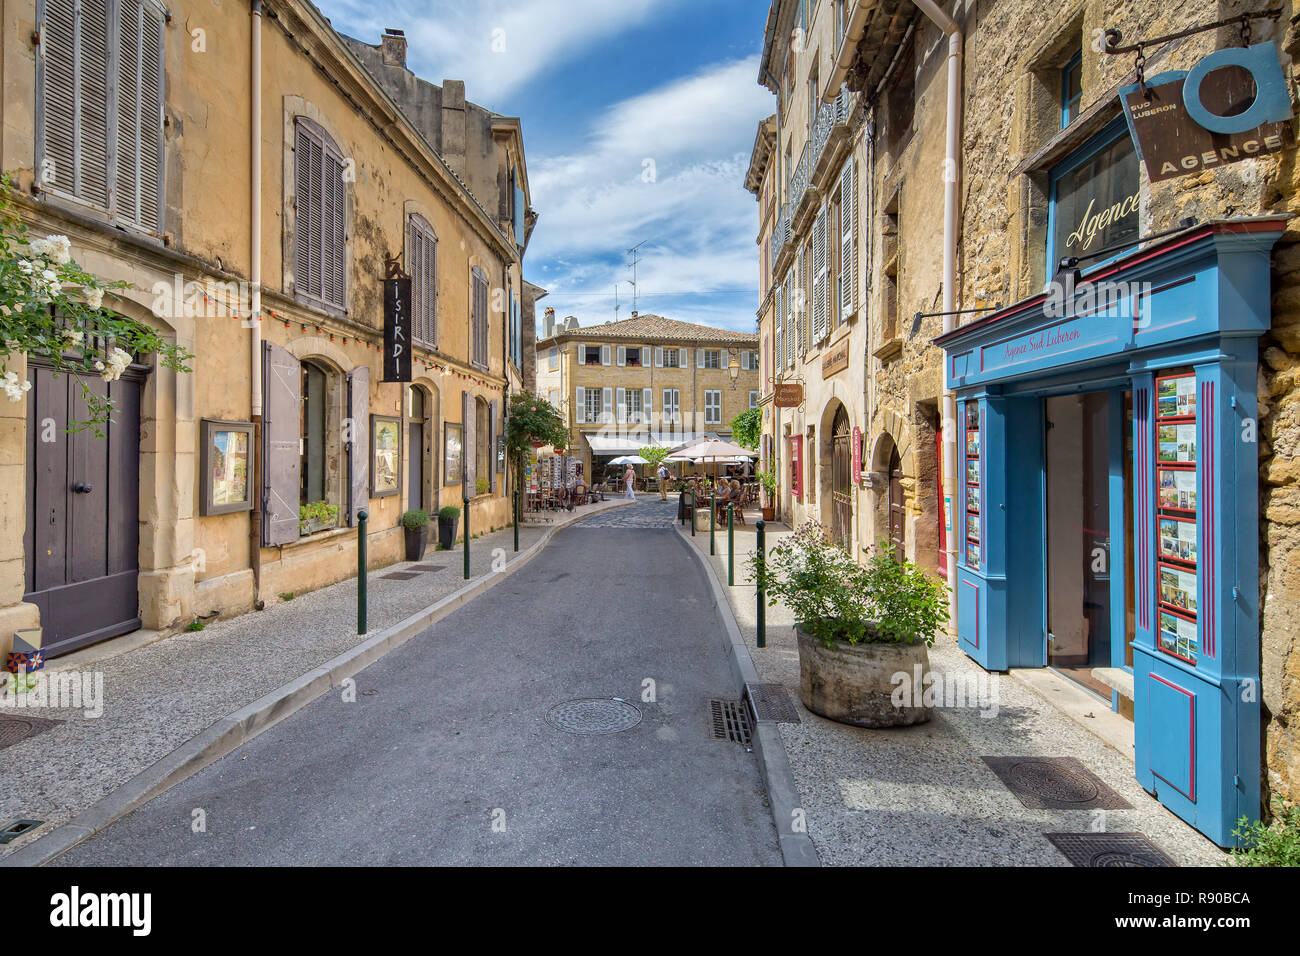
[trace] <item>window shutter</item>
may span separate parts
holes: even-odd
[[[497,475],[497,419],[499,402],[494,400],[489,403],[488,429],[489,433],[489,465],[488,469],[489,491],[495,495],[498,486]]]
[[[407,247],[407,270],[412,280],[412,312],[413,338],[418,342],[430,347],[436,347],[436,281],[435,277],[436,241],[431,228],[423,217],[412,213],[408,220]]]
[[[110,84],[109,24],[106,3],[79,4],[76,0],[47,0],[42,32],[44,55],[41,65],[44,148],[43,160],[53,163],[53,186],[64,192],[107,210],[109,202]]]
[[[724,348],[719,350],[719,367],[725,370],[729,364],[729,354],[728,349]]]
[[[606,345],[601,345],[601,364],[607,366],[611,364],[611,353],[610,346]]]
[[[616,362],[618,366],[625,366],[626,362],[626,347],[620,344],[616,349]]]
[[[350,489],[348,506],[349,524],[355,526],[358,522],[359,512],[368,507],[370,450],[369,429],[369,394],[370,370],[368,366],[358,366],[348,374],[349,414],[351,418],[351,440],[348,446]]]
[[[824,205],[819,212],[814,226],[813,241],[814,298],[813,341],[820,342],[827,334],[828,300],[827,210]]]
[[[653,424],[652,411],[653,411],[652,392],[652,388],[642,388],[642,421],[648,424]]]
[[[343,178],[344,165],[341,157],[334,154],[333,150],[326,150],[323,168],[325,179],[323,185],[324,208],[322,212],[323,232],[322,241],[325,252],[322,279],[323,297],[326,302],[341,308],[346,308],[345,279],[345,184]]]
[[[584,387],[577,387],[575,393],[575,420],[579,423],[586,423],[586,399]]]
[[[686,368],[688,360],[688,350],[685,348],[678,348],[678,368]]]
[[[782,363],[784,340],[786,292],[784,285],[778,285],[774,302],[775,313],[774,330],[774,352],[776,359],[775,368],[779,369]]]
[[[705,350],[698,347],[695,347],[696,367],[701,370],[704,366],[704,354]]]
[[[654,347],[654,363],[656,367],[662,367],[663,363],[663,351],[662,347]]]
[[[318,276],[313,264],[318,260],[319,247],[313,240],[317,232],[311,226],[312,212],[316,190],[312,170],[319,165],[318,148],[304,125],[300,121],[295,128],[295,199],[294,204],[295,226],[295,291],[312,295],[320,295],[318,282],[313,289],[313,279]]]
[[[608,387],[604,387],[601,391],[601,396],[602,400],[601,407],[601,421],[604,423],[612,423],[613,419],[612,402],[612,388]]]
[[[155,232],[160,231],[162,136],[162,19],[152,6],[139,0],[119,0],[118,29],[119,33],[116,119],[117,123],[114,182],[112,190],[114,213],[129,222]]]
[[[515,185],[513,191],[513,223],[516,243],[519,247],[523,247],[525,243],[525,193],[519,186]]]
[[[857,285],[856,260],[857,230],[856,189],[856,170],[854,157],[850,156],[842,173],[840,189],[841,227],[841,261],[840,266],[841,282],[840,286],[841,296],[840,308],[842,318],[847,319],[855,310]]]
[[[615,403],[617,420],[618,424],[627,422],[627,398],[625,388],[620,387],[616,389]]]
[[[300,493],[301,381],[300,361],[285,349],[270,342],[263,342],[262,366],[264,405],[262,432],[262,485],[261,489],[262,527],[262,544],[269,547],[289,543],[299,538],[298,510]]]

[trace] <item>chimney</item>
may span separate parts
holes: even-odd
[[[637,318],[639,314],[637,310],[633,309],[630,314],[632,319],[633,318]]]
[[[555,332],[555,310],[551,307],[546,307],[544,314],[544,337],[548,339],[554,336]]]
[[[382,58],[385,65],[405,68],[406,60],[407,40],[402,30],[387,27],[381,39]]]
[[[564,329],[567,331],[577,330],[579,327],[579,323],[576,316],[570,315],[564,319]]]
[[[467,119],[465,96],[465,86],[463,81],[444,79],[442,87],[442,132],[441,141],[443,158],[455,173],[465,179],[466,173]]]

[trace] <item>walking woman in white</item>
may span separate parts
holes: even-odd
[[[629,464],[624,474],[624,480],[626,491],[625,497],[631,499],[635,500],[634,486],[635,472],[633,467]]]

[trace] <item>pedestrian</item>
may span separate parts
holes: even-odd
[[[668,482],[671,477],[671,474],[664,464],[660,463],[658,467],[657,474],[659,481],[659,492],[661,501],[666,501]]]
[[[634,486],[635,472],[633,468],[629,463],[623,476],[626,489],[625,497],[629,499],[635,500]]]

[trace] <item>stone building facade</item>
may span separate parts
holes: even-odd
[[[629,319],[581,328],[571,316],[557,328],[553,311],[548,308],[543,325],[543,337],[536,342],[537,393],[559,409],[571,432],[570,453],[581,456],[586,476],[603,477],[603,465],[616,456],[635,455],[640,447],[658,444],[673,447],[706,435],[730,438],[733,417],[759,404],[757,336],[648,314],[634,314]]]
[[[37,412],[59,422],[75,412],[68,393],[36,367],[8,364],[35,382],[27,401],[3,406],[4,552],[0,559],[0,653],[17,627],[41,625],[55,654],[135,628],[169,630],[199,618],[246,612],[355,574],[358,512],[369,511],[369,559],[378,566],[401,558],[401,512],[471,499],[475,528],[509,523],[509,478],[495,447],[509,393],[524,389],[523,254],[532,222],[520,123],[468,103],[461,83],[427,84],[404,68],[405,38],[393,30],[374,47],[340,36],[314,6],[301,0],[157,5],[150,0],[97,0],[76,5],[22,0],[5,6],[0,154],[19,192],[19,213],[37,234],[67,234],[74,258],[102,279],[132,286],[112,306],[195,353],[190,372],[177,375],[144,356],[117,392],[120,413],[106,444],[62,434],[54,455],[38,444]],[[390,258],[412,278],[414,319],[413,382],[383,383],[383,282]],[[210,507],[214,462],[233,463],[239,478],[219,507]],[[146,156],[129,206],[122,203],[123,156]],[[300,528],[299,505],[326,503],[324,519]],[[104,61],[121,81],[106,85],[86,65]],[[112,487],[122,512],[106,515],[99,488]],[[91,489],[73,500],[65,490],[74,481]],[[89,459],[99,478],[71,473]],[[96,139],[116,144],[111,164]],[[66,607],[101,611],[67,619]],[[101,530],[88,540],[78,522]],[[124,89],[139,95],[133,114]],[[41,530],[51,500],[54,522]]]
[[[862,379],[862,404],[851,412],[864,431],[862,491],[899,495],[906,553],[929,567],[961,566],[956,616],[1007,628],[981,600],[1003,600],[989,568],[971,566],[965,532],[989,533],[992,488],[976,494],[966,484],[968,424],[988,440],[1006,402],[1041,393],[1040,420],[1070,430],[1085,415],[1093,388],[1108,391],[1115,462],[1144,463],[1132,402],[1145,393],[1144,375],[1194,374],[1167,364],[1192,346],[1168,347],[1101,384],[1080,356],[1072,374],[1063,353],[1051,387],[1008,366],[1002,377],[955,366],[969,341],[977,351],[1045,305],[1040,295],[1063,282],[1057,262],[1074,255],[1081,277],[1135,273],[1196,249],[1225,249],[1239,236],[1240,256],[1265,255],[1271,293],[1263,298],[1255,389],[1232,394],[1229,412],[1258,404],[1243,433],[1258,427],[1258,484],[1242,520],[1247,528],[1258,503],[1258,586],[1209,569],[1198,579],[1205,596],[1221,585],[1239,613],[1232,620],[1236,673],[1224,657],[1217,679],[1257,701],[1221,711],[1195,673],[1212,663],[1214,647],[1202,647],[1199,665],[1143,649],[1142,610],[1116,597],[1109,629],[1114,658],[1053,665],[1137,721],[1137,776],[1179,813],[1221,841],[1227,839],[1205,808],[1215,781],[1229,800],[1300,799],[1300,641],[1294,621],[1300,587],[1294,559],[1300,539],[1296,368],[1300,358],[1300,255],[1291,217],[1300,205],[1294,148],[1288,146],[1154,180],[1134,150],[1121,108],[1122,91],[1138,81],[1133,53],[1105,53],[1107,30],[1119,31],[1119,46],[1145,40],[1145,79],[1192,69],[1211,53],[1245,45],[1270,45],[1288,79],[1300,40],[1289,4],[1278,18],[1258,18],[1172,39],[1166,35],[1256,10],[1249,4],[1076,0],[1048,8],[1019,0],[946,3],[775,0],[770,7],[760,81],[782,97],[775,150],[756,147],[750,188],[761,196],[763,176],[774,178],[777,210],[797,200],[799,144],[807,119],[800,90],[814,91],[825,106],[847,95],[850,135],[864,171],[857,188],[864,333],[851,358]],[[1171,770],[1149,739],[1160,702],[1150,689],[1162,683],[1182,706],[1184,688],[1200,716],[1181,729],[1193,736],[1191,765]],[[1109,511],[1118,525],[1093,543],[1141,579],[1144,532],[1125,528],[1118,502]],[[896,503],[878,500],[857,517],[868,540],[889,531]],[[954,283],[945,291],[945,186],[955,183]],[[1257,726],[1259,760],[1230,767],[1229,743],[1211,753],[1215,727],[1238,735],[1242,754],[1252,749]],[[1255,338],[1220,337],[1240,363],[1254,362]],[[759,315],[763,341],[779,335],[782,312],[766,305]],[[1052,448],[1051,430],[1024,433],[1020,455]],[[944,487],[940,431],[961,437]],[[1224,552],[1245,575],[1255,574],[1250,544]],[[788,239],[780,212],[771,228],[764,208],[759,211],[774,248]],[[1220,374],[1208,360],[1186,359],[1201,384]],[[962,410],[944,425],[944,389],[953,389]],[[1234,310],[1197,317],[1216,336]],[[1113,487],[1129,499],[1134,474],[1112,470]],[[1020,530],[1026,545],[1050,538],[1050,524]],[[1059,331],[1015,346],[1056,348]],[[789,281],[787,266],[772,256],[772,284]],[[1224,465],[1196,464],[1197,481],[1213,479]],[[1095,620],[1076,631],[1089,641],[1106,630]],[[949,108],[950,73],[956,70],[956,119]],[[986,511],[968,524],[967,495]],[[1233,777],[1257,775],[1260,786],[1232,784]],[[789,496],[789,468],[782,466],[783,508]],[[1198,512],[1202,535],[1219,527]],[[1204,88],[1228,89],[1224,73]],[[1222,725],[1204,724],[1208,713],[1224,714]],[[812,396],[811,369],[804,369],[805,394]],[[1134,318],[1135,350],[1145,327]]]

